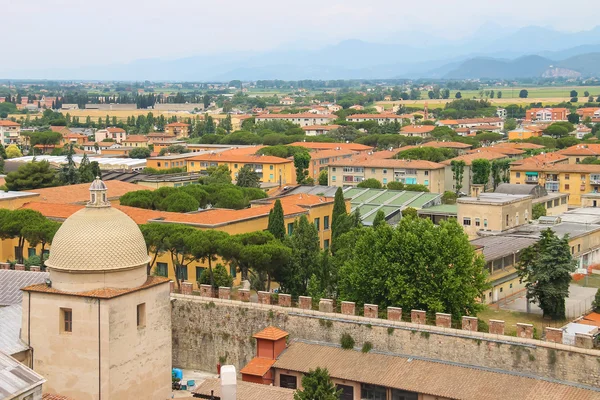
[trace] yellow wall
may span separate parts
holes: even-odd
[[[584,194],[593,192],[594,188],[600,185],[591,186],[590,173],[573,173],[557,172],[547,173],[538,171],[538,185],[545,186],[547,180],[556,180],[554,178],[548,179],[548,175],[557,175],[558,181],[559,193],[569,193],[569,205],[580,207],[581,205],[581,195]],[[525,171],[510,171],[510,184],[525,184],[526,176]],[[530,172],[536,172],[533,168]]]
[[[263,167],[263,173],[261,182],[276,183],[281,183],[282,185],[293,184],[295,183],[295,173],[293,161],[276,164],[262,163]],[[231,172],[233,180],[236,180],[238,171],[247,164],[261,164],[259,158],[255,161],[246,163],[234,163],[222,160],[206,161],[197,161],[187,160],[186,166],[188,172],[201,171],[207,170],[211,164],[223,165],[227,165]]]
[[[458,212],[457,214],[458,222],[471,239],[478,237],[477,231],[486,230],[499,232],[521,225],[529,223],[532,213],[532,201],[530,197],[519,201],[515,201],[508,204],[496,204],[487,202],[482,198],[479,203],[458,201]],[[470,224],[464,225],[467,218]]]
[[[541,136],[541,133],[537,132],[529,131],[512,131],[508,132],[508,140],[524,140],[533,137],[537,137]]]
[[[142,148],[147,148],[149,144],[148,142],[140,142],[136,141],[130,142],[126,140],[122,141],[122,143],[123,147],[134,147],[134,148],[138,147]]]
[[[146,160],[146,167],[155,169],[160,170],[164,170],[177,167],[182,168],[186,167],[186,158],[170,159],[154,159],[150,158]],[[189,157],[193,157],[195,154],[190,153]]]

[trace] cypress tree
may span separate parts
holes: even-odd
[[[276,200],[274,207],[270,210],[269,214],[268,225],[268,231],[272,233],[274,237],[280,240],[284,240],[285,234],[284,215],[282,206],[280,200]]]
[[[344,200],[342,188],[338,188],[335,194],[333,210],[332,217],[332,228],[335,229],[336,222],[340,219],[340,216],[347,214],[346,209],[345,201]]]
[[[373,222],[373,228],[377,228],[380,225],[385,224],[385,213],[381,210],[380,209],[377,213]]]

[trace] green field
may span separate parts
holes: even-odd
[[[495,306],[487,306],[485,310],[477,314],[478,318],[483,320],[488,324],[490,319],[492,319],[505,321],[505,333],[508,335],[516,335],[516,323],[526,323],[534,325],[536,335],[541,335],[545,326],[555,327],[559,327],[565,324],[567,321],[557,321],[545,320],[542,315],[538,314],[526,313],[495,309]]]

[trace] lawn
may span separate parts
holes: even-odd
[[[600,274],[590,274],[585,276],[580,280],[574,282],[574,283],[581,286],[586,287],[600,288]]]
[[[559,327],[564,325],[567,321],[557,321],[545,320],[540,314],[531,314],[497,309],[493,306],[485,306],[487,307],[476,316],[488,323],[490,319],[505,321],[505,334],[510,335],[516,335],[516,323],[525,323],[532,324],[535,330],[534,333],[536,338],[541,337],[544,327]]]

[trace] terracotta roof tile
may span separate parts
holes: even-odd
[[[374,147],[355,143],[342,143],[320,142],[295,142],[288,145],[291,146],[295,146],[304,147],[311,150],[324,150],[340,148],[340,149],[358,151],[365,151],[372,150]]]
[[[524,164],[511,167],[511,170],[518,171],[529,171],[554,172],[563,172],[567,173],[571,172],[578,173],[589,173],[600,174],[600,165],[596,164],[552,164],[540,165]]]
[[[279,164],[292,163],[292,161],[290,160],[273,156],[268,156],[240,154],[223,154],[227,152],[222,152],[214,154],[199,154],[186,160],[191,161],[198,161],[234,163],[240,163]]]
[[[404,133],[426,133],[430,132],[436,128],[436,126],[432,125],[428,125],[416,126],[412,125],[414,126],[406,126],[401,129],[401,134]]]
[[[552,152],[550,153],[545,153],[512,162],[511,165],[536,164],[540,165],[556,163],[556,162],[568,160],[568,157],[559,153]]]
[[[353,119],[400,119],[407,118],[400,115],[395,114],[391,113],[382,113],[380,114],[356,114],[350,115],[346,118],[349,122]]]
[[[237,385],[237,398],[245,400],[293,400],[294,396],[295,390],[274,386],[248,382],[238,380]],[[217,397],[221,397],[221,379],[206,379],[193,390],[193,393],[208,396],[212,394]]]
[[[277,360],[263,358],[255,357],[243,368],[240,371],[241,374],[263,377],[271,368],[276,361]]]
[[[144,135],[131,135],[122,141],[127,142],[147,142],[148,140],[148,138]]]
[[[125,130],[121,128],[115,127],[109,127],[105,129],[110,133],[125,133]]]
[[[257,339],[263,339],[275,341],[283,338],[289,335],[289,333],[278,328],[273,326],[270,326],[252,336]]]
[[[498,159],[507,158],[507,155],[493,151],[480,151],[480,149],[475,149],[479,151],[477,151],[466,154],[447,160],[441,162],[441,164],[450,165],[453,160],[464,161],[466,165],[471,165],[474,160],[479,159],[484,159],[493,160]]]
[[[531,149],[538,149],[545,148],[543,147],[545,146],[532,143],[523,142],[519,143],[511,142],[502,142],[494,145],[494,147],[501,147],[499,146],[508,147],[512,147],[518,149],[524,150]]]
[[[329,164],[331,166],[354,166],[390,168],[402,168],[425,169],[437,169],[444,168],[443,164],[422,160],[411,160],[389,159],[384,159],[368,156],[358,156],[351,158],[336,161]]]
[[[381,386],[446,398],[468,400],[540,399],[571,399],[584,400],[600,399],[600,392],[593,388],[588,389],[549,381],[466,365],[460,365],[385,354],[369,353],[298,341],[291,344],[279,357],[273,368],[306,373],[318,367],[326,368],[332,378]]]
[[[19,126],[21,125],[17,123],[9,120],[0,120],[0,126]]]
[[[327,131],[336,129],[340,127],[340,125],[337,125],[334,124],[330,125],[314,125],[304,126],[300,128],[304,130],[306,131],[313,130],[322,130]]]
[[[45,188],[32,190],[30,191],[40,195],[36,200],[41,202],[45,202],[61,204],[68,204],[86,202],[89,200],[89,183],[72,185],[68,186]],[[153,188],[145,187],[130,183],[114,180],[105,181],[110,196],[109,199],[117,199],[128,192],[145,189],[146,190],[154,190]]]
[[[42,399],[43,400],[73,400],[73,399],[68,397],[56,394],[44,393],[43,392]]]
[[[22,288],[23,291],[45,293],[50,293],[81,297],[90,297],[95,298],[108,299],[135,292],[149,287],[153,287],[162,284],[167,283],[171,280],[165,277],[153,276],[149,276],[144,284],[135,288],[117,289],[111,288],[97,289],[89,291],[79,292],[73,292],[61,291],[51,287],[48,287],[45,283],[33,285]]]
[[[492,146],[488,147],[483,147],[471,150],[467,153],[475,153],[485,151],[489,151],[493,152],[507,155],[511,156],[524,154],[526,152],[523,150],[508,146]]]
[[[297,114],[262,114],[255,117],[258,119],[296,119],[300,118],[313,119],[324,119],[322,118],[331,119],[337,119],[338,117],[332,114],[325,114],[303,113],[299,113]]]

